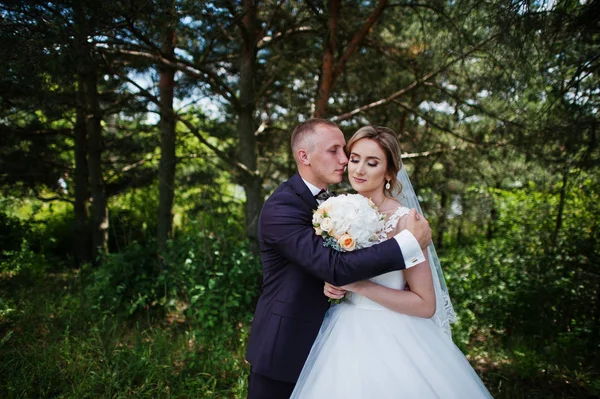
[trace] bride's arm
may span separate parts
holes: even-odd
[[[397,312],[409,315],[427,318],[432,317],[436,309],[435,292],[429,262],[427,258],[427,251],[424,252],[427,261],[404,271],[404,275],[411,291],[393,289],[382,286],[369,280],[360,281],[343,287],[345,289],[362,295],[388,308]],[[405,229],[407,220],[406,215],[398,221],[395,231],[390,233],[393,235]]]
[[[341,287],[347,290],[364,296],[394,311],[404,314],[426,318],[432,317],[436,310],[435,295],[428,259],[427,261],[419,265],[403,271],[411,291],[393,289],[378,284],[369,280],[361,281]]]
[[[435,291],[433,283],[429,261],[427,257],[427,251],[424,251],[426,261],[418,265],[403,271],[406,280],[410,288],[409,291],[389,288],[368,280],[359,281],[342,287],[337,287],[325,282],[324,293],[327,297],[334,299],[341,299],[344,295],[345,291],[355,292],[372,300],[390,309],[399,313],[425,318],[429,318],[434,315],[436,308]],[[407,218],[403,216],[398,222],[395,230],[389,234],[392,236],[405,229]]]
[[[342,299],[347,291],[354,292],[370,299],[396,312],[419,317],[428,318],[432,317],[436,309],[435,295],[433,285],[431,282],[431,274],[427,261],[421,265],[412,268],[410,277],[405,271],[405,276],[407,281],[410,286],[410,291],[389,288],[369,280],[365,280],[340,287],[337,287],[325,282],[324,290],[324,294],[331,299]]]

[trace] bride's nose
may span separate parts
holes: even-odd
[[[359,175],[364,175],[365,171],[364,168],[365,167],[361,164],[360,163],[356,169],[356,174]]]

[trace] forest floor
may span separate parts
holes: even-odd
[[[48,275],[37,281],[18,281],[6,275],[0,277],[0,398],[74,398],[97,397],[113,398],[132,397],[181,397],[244,398],[246,391],[246,380],[249,368],[243,357],[248,326],[237,325],[236,339],[213,337],[209,339],[200,333],[202,328],[186,321],[185,315],[175,310],[159,319],[137,315],[124,318],[83,308],[75,272]],[[469,359],[494,397],[510,399],[531,398],[600,398],[599,370],[574,370],[543,362],[544,356],[529,352],[524,342],[507,341],[481,328],[473,334],[468,346]]]

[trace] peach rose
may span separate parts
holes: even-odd
[[[343,250],[348,251],[352,251],[356,248],[356,243],[354,239],[348,234],[344,234],[338,239],[338,243]]]

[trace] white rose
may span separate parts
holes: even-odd
[[[320,224],[323,218],[323,214],[320,212],[315,212],[313,215],[313,219],[311,220],[314,222],[312,223],[317,225]]]
[[[327,217],[322,219],[320,223],[320,228],[324,231],[328,233],[330,232],[333,226],[333,224],[331,218]]]
[[[350,194],[330,198],[322,204],[319,207],[313,216],[313,221],[316,233],[322,236],[326,231],[328,235],[334,237],[342,250],[348,251],[373,245],[378,239],[379,233],[383,228],[384,223],[381,215],[374,209],[372,201],[358,194]]]

